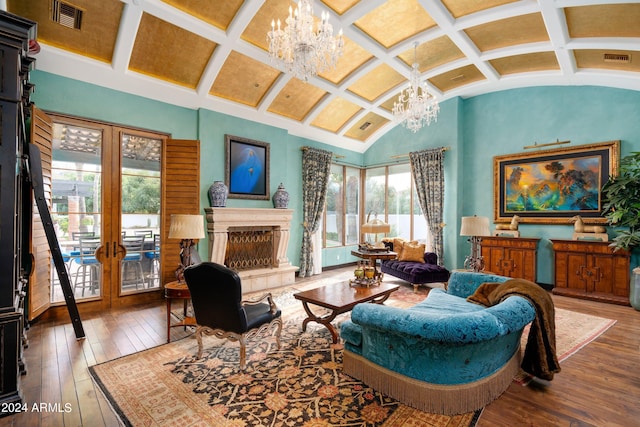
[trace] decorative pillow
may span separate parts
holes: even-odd
[[[405,242],[402,247],[402,251],[399,252],[398,259],[400,261],[410,261],[424,263],[424,254],[426,250],[426,244],[419,244],[416,242]]]
[[[403,246],[406,241],[402,238],[397,237],[393,238],[393,251],[399,254],[402,252]]]

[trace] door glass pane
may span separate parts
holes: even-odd
[[[52,218],[76,300],[100,296],[102,291],[102,280],[101,267],[95,258],[94,252],[100,241],[100,233],[102,216],[100,203],[101,199],[101,156],[102,134],[101,130],[63,124],[53,123],[52,180]],[[52,267],[52,278],[53,290],[51,294],[51,302],[63,302],[64,298],[56,270]]]
[[[121,293],[129,293],[160,288],[160,195],[161,189],[160,156],[162,144],[161,139],[143,137],[130,134],[123,134],[121,140],[122,167],[121,172],[121,227],[122,243],[128,252],[121,264]]]
[[[331,171],[328,186],[326,201],[326,228],[325,232],[326,240],[326,247],[334,247],[342,245],[343,227],[344,198],[343,187],[343,166],[337,165],[331,165]]]

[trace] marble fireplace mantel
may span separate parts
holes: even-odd
[[[243,208],[218,207],[214,208],[205,208],[208,235],[209,239],[209,261],[224,264],[229,232],[235,229],[258,228],[270,228],[273,233],[273,265],[269,268],[261,268],[237,271],[241,278],[243,286],[243,293],[251,292],[288,285],[295,281],[295,273],[298,269],[297,265],[293,267],[287,257],[287,252],[290,235],[290,227],[293,214],[293,209],[257,208]]]

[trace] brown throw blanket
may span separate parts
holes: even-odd
[[[509,296],[515,295],[523,297],[530,301],[536,310],[536,317],[531,325],[521,366],[524,371],[541,379],[552,380],[555,373],[561,372],[556,352],[555,317],[554,305],[550,296],[545,290],[535,283],[521,279],[510,279],[503,283],[484,283],[477,289],[475,293],[467,298],[468,301],[489,307],[499,303]]]

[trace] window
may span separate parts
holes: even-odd
[[[360,169],[346,166],[333,164],[331,168],[326,203],[324,223],[325,237],[324,247],[334,247],[348,245],[356,245],[359,241],[359,215]]]
[[[378,218],[390,224],[391,228],[389,236],[400,237],[409,240],[417,240],[430,246],[430,241],[427,224],[420,208],[409,163],[367,169],[365,173],[365,211],[367,215],[377,214]]]

